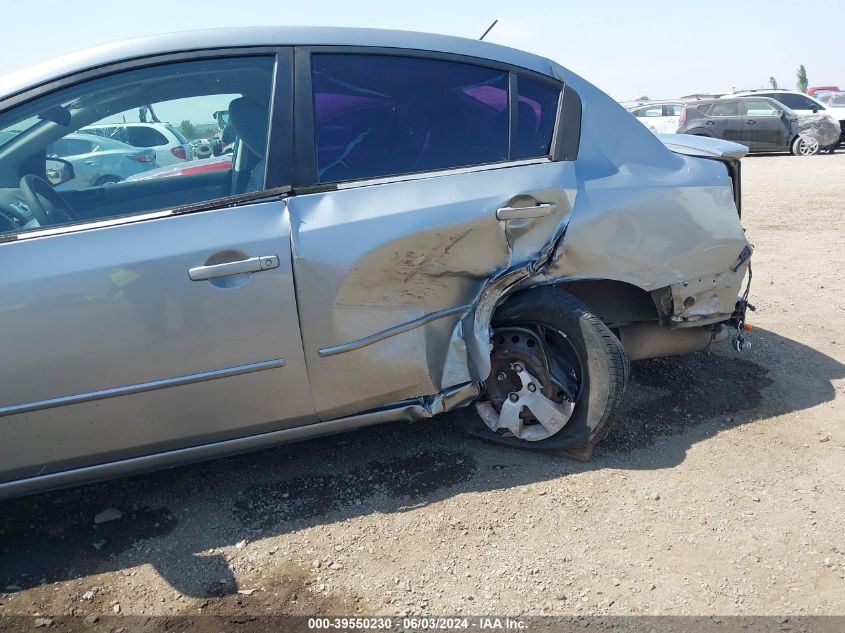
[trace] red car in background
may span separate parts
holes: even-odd
[[[817,92],[826,91],[832,91],[836,92],[841,90],[838,86],[834,86],[813,86],[808,88],[807,93],[810,96],[814,96]]]
[[[124,180],[128,181],[134,181],[164,178],[195,174],[212,171],[231,170],[232,158],[232,154],[204,159],[189,161],[146,171],[129,177]]]

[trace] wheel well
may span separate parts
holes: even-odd
[[[610,328],[615,328],[626,324],[659,321],[660,315],[654,299],[650,293],[636,286],[621,281],[601,279],[582,280],[557,282],[552,285],[572,295],[589,307],[591,312],[597,316]]]

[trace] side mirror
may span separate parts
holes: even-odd
[[[54,187],[60,184],[71,180],[75,178],[75,172],[72,164],[67,160],[54,157],[48,157],[45,162],[45,168],[47,179]]]
[[[817,114],[819,111],[818,107],[816,106],[815,105],[812,109],[812,112],[815,114]]]

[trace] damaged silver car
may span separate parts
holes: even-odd
[[[476,435],[518,446],[588,452],[606,433],[625,390],[630,360],[693,352],[730,337],[741,348],[752,250],[740,225],[740,144],[690,136],[655,136],[602,91],[548,59],[484,42],[402,32],[345,29],[261,28],[198,32],[128,41],[76,54],[0,79],[0,320],[4,333],[0,394],[0,495],[5,497],[231,453],[392,420],[417,420],[467,406],[466,427]],[[235,140],[232,160],[225,166],[186,168],[169,177],[66,190],[56,185],[74,178],[72,163],[46,154],[47,147],[86,126],[114,123],[184,121],[211,127],[220,111],[229,112],[225,133]]]

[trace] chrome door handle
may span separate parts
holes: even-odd
[[[243,260],[212,265],[201,266],[190,268],[188,272],[189,278],[193,281],[201,281],[214,278],[238,274],[258,272],[279,267],[279,258],[275,255],[270,255],[266,256],[254,257]]]
[[[555,203],[544,203],[533,206],[517,207],[505,207],[497,209],[496,214],[497,219],[501,220],[524,219],[529,219],[533,218],[546,217],[551,215],[556,207]]]

